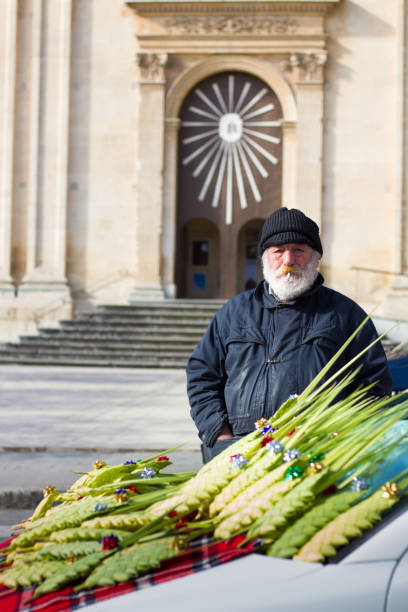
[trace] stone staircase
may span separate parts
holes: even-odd
[[[204,332],[211,318],[225,302],[221,300],[167,300],[160,302],[146,302],[133,305],[104,305],[97,308],[96,312],[80,315],[74,319],[61,321],[58,328],[39,328],[38,335],[20,336],[20,342],[0,344],[0,363],[45,365],[168,368],[184,368],[189,356]]]

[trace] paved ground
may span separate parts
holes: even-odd
[[[178,445],[183,447],[170,455],[174,462],[172,472],[197,470],[202,464],[198,438],[195,427],[190,418],[185,388],[185,373],[181,370],[138,369],[22,366],[5,365],[0,368],[0,540],[8,536],[11,525],[19,522],[30,513],[45,486],[53,485],[63,491],[78,477],[75,473],[91,469],[95,459],[102,459],[111,464],[118,464],[130,459],[142,458]]]

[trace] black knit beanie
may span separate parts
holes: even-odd
[[[306,243],[322,255],[323,250],[319,235],[319,227],[313,220],[309,218],[301,211],[297,209],[290,209],[282,207],[271,214],[266,220],[263,226],[261,238],[258,248],[260,257],[268,247],[289,243]]]

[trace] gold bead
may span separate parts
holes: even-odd
[[[311,462],[309,465],[312,472],[315,473],[322,471],[324,468],[323,464],[320,462]]]
[[[390,498],[397,497],[399,492],[398,487],[396,483],[391,483],[387,482],[382,488],[383,494],[382,492],[382,497],[386,498]]]
[[[264,428],[268,423],[268,421],[266,418],[262,418],[260,419],[254,423],[255,429],[259,430]]]
[[[129,496],[128,493],[124,492],[117,494],[114,500],[115,503],[121,503],[128,500]]]
[[[50,485],[43,489],[43,496],[44,498],[49,496],[49,495],[55,491],[56,491],[56,488],[54,486],[50,486]]]
[[[169,545],[169,549],[173,551],[180,551],[183,545],[183,540],[182,538],[177,536],[171,541]]]

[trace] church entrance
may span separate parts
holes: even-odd
[[[281,205],[282,111],[277,95],[260,79],[248,73],[231,71],[214,74],[200,82],[188,93],[180,110],[181,127],[179,132],[176,282],[179,297],[196,298],[228,298],[257,282],[261,274],[256,248],[263,221],[270,213]]]

